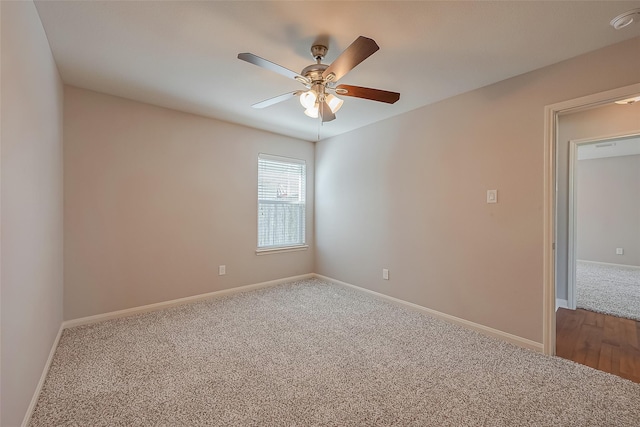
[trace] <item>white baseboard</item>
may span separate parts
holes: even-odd
[[[451,323],[473,330],[482,334],[503,340],[519,346],[539,352],[543,352],[543,344],[492,328],[431,309],[390,296],[373,291],[328,277],[323,275],[315,274],[317,278],[373,295],[379,298],[410,308]]]
[[[25,416],[21,425],[23,427],[27,427],[30,421],[32,415],[37,403],[38,399],[46,378],[48,374],[52,361],[64,328],[62,324],[61,324],[55,339],[53,343],[48,357],[35,390],[30,403],[25,414]]]
[[[619,267],[635,269],[640,269],[640,266],[622,264],[610,263],[593,261],[585,260],[577,260],[577,261],[590,264],[603,265],[608,266]]]
[[[64,321],[63,326],[64,329],[128,316],[155,311],[189,303],[212,298],[273,286],[293,281],[307,279],[315,276],[313,273],[279,279],[217,291],[162,302],[141,306],[85,317]]]
[[[556,310],[557,312],[558,308],[568,308],[568,300],[564,299],[556,298]]]

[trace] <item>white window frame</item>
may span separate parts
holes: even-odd
[[[257,228],[256,241],[257,245],[256,254],[259,255],[305,250],[309,248],[306,242],[306,162],[305,160],[273,155],[264,153],[259,153],[258,158],[258,178],[257,183],[258,187],[257,196]],[[303,199],[296,201],[287,200],[279,201],[269,198],[265,199],[261,199],[260,181],[261,179],[261,161],[280,163],[299,166],[301,164],[303,173],[300,184],[299,193]],[[297,242],[284,244],[262,245],[260,241],[261,231],[261,207],[265,205],[300,206],[298,222],[298,238]]]

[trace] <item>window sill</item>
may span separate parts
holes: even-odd
[[[256,249],[256,255],[265,255],[277,253],[281,253],[299,251],[307,250],[309,246],[307,245],[298,245],[296,246],[280,247],[274,248],[270,248]]]

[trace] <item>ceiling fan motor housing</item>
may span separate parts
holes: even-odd
[[[312,82],[316,83],[317,82],[323,82],[323,73],[328,67],[328,65],[319,63],[317,64],[313,64],[306,67],[301,71],[301,75],[308,78]]]

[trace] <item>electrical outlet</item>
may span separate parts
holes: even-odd
[[[383,269],[383,271],[382,275],[384,280],[389,280],[389,270],[387,269]]]
[[[220,265],[219,268],[219,274],[220,276],[225,275],[226,275],[226,266],[224,265]]]
[[[624,252],[623,248],[616,248],[616,254],[619,255],[623,255],[624,253]]]
[[[497,190],[487,190],[487,203],[497,203]]]

